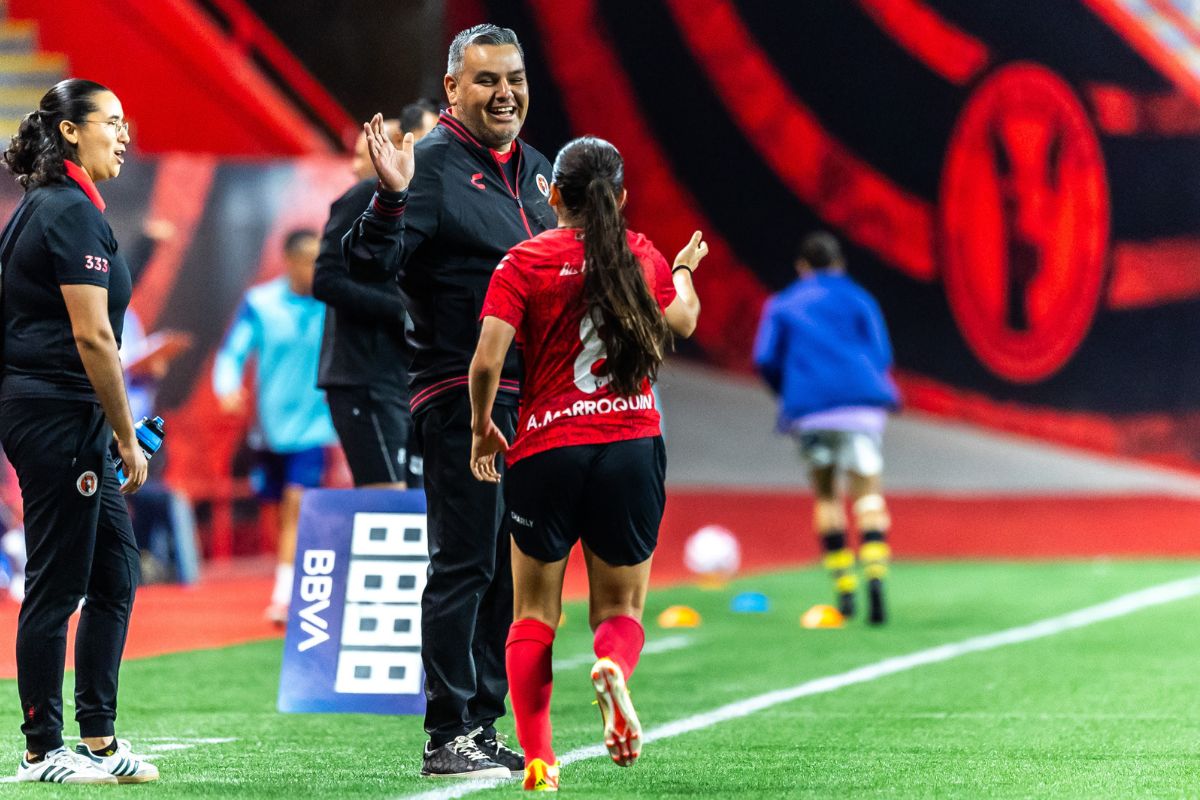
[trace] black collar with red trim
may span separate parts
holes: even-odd
[[[80,166],[67,159],[64,163],[67,176],[76,182],[99,211],[104,212],[106,207],[105,203],[89,174]]]
[[[446,128],[453,135],[465,144],[490,157],[498,155],[494,150],[481,143],[468,129],[465,125],[452,114],[449,109],[441,113],[438,124]],[[521,144],[519,139],[515,139],[512,144],[513,150],[509,152],[520,154]]]

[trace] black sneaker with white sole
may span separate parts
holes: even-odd
[[[523,777],[526,763],[524,755],[508,747],[505,743],[505,736],[498,734],[486,738],[481,729],[477,729],[468,734],[475,742],[483,753],[493,761],[509,769],[513,777]]]
[[[490,779],[511,777],[511,771],[506,767],[490,759],[470,737],[462,735],[442,746],[431,749],[428,742],[425,747],[421,775],[430,778],[467,778]]]

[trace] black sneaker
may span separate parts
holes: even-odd
[[[855,614],[855,596],[853,592],[838,593],[838,609],[845,619],[849,619],[853,618]]]
[[[871,579],[868,584],[868,591],[869,605],[868,620],[871,625],[879,625],[886,622],[886,613],[884,599],[882,579]]]
[[[470,737],[462,735],[440,747],[431,750],[428,742],[425,746],[421,776],[433,778],[473,778],[485,779],[508,778],[512,775],[509,769],[491,760]]]
[[[489,738],[485,738],[481,729],[477,729],[468,734],[487,757],[494,762],[509,769],[513,777],[524,777],[525,759],[524,755],[506,746],[504,735],[497,734]]]

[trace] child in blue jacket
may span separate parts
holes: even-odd
[[[890,556],[887,534],[891,522],[881,490],[882,438],[888,413],[899,405],[897,388],[889,375],[893,355],[884,320],[876,300],[844,273],[844,260],[836,237],[821,231],[803,238],[796,263],[799,279],[766,301],[754,348],[755,366],[779,398],[778,430],[797,437],[802,457],[808,467],[815,496],[814,524],[821,541],[825,565],[833,579],[840,611],[848,618],[854,614],[857,583],[854,552],[847,542],[847,520],[840,478],[844,473],[861,542],[858,554],[868,583],[869,621],[877,625],[886,619],[883,586]]]

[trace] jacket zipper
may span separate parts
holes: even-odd
[[[522,221],[530,238],[532,238],[533,234],[524,209],[523,202],[518,192],[513,187],[508,178],[503,165],[497,160],[494,154],[492,156],[495,163],[508,190],[516,202],[521,216]],[[516,154],[517,163],[515,171],[519,188],[519,183],[521,172],[521,166],[523,155],[519,148]]]

